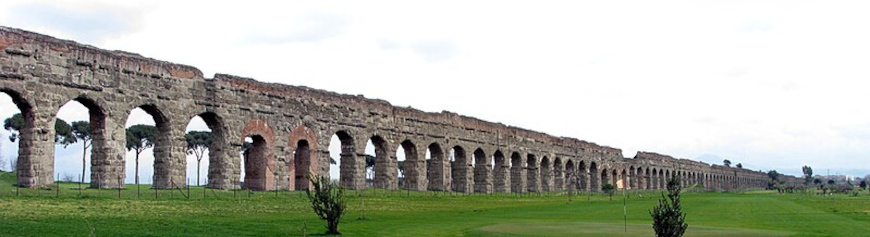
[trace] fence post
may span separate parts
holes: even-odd
[[[79,185],[79,195],[81,198],[82,194],[82,189],[83,177],[84,179],[83,174],[80,174],[79,176],[80,181],[78,187]]]
[[[102,186],[101,175],[98,175],[98,197],[102,196],[101,195],[101,188]]]
[[[122,188],[120,184],[121,184],[121,177],[119,174],[118,179],[118,198],[121,199],[121,188]]]

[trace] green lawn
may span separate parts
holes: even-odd
[[[136,196],[136,187],[131,185],[118,196],[118,190],[84,190],[80,198],[76,183],[61,183],[60,189],[43,190],[21,189],[17,197],[12,173],[0,173],[0,236],[86,236],[92,233],[98,236],[196,236],[257,235],[262,236],[316,234],[325,232],[323,222],[317,219],[301,192],[249,192],[216,191],[191,188],[189,200],[186,190],[160,190],[156,199],[153,191],[142,185],[140,196]],[[652,236],[651,221],[648,212],[660,197],[658,193],[631,193],[626,206],[628,226],[624,225],[622,196],[611,201],[599,194],[567,197],[564,193],[554,193],[526,195],[504,194],[466,196],[455,193],[370,190],[365,192],[350,192],[348,211],[340,227],[343,234],[350,236]],[[683,204],[689,225],[688,236],[870,236],[870,199],[865,191],[861,197],[836,196],[832,198],[800,194],[783,195],[770,192],[757,191],[742,193],[712,193],[692,192],[684,193]]]

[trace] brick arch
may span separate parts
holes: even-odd
[[[574,159],[566,159],[565,164],[565,174],[564,174],[566,181],[564,182],[568,191],[571,191],[576,190],[577,186],[578,188],[578,183],[576,182],[578,173],[578,170],[575,164]]]
[[[223,116],[213,111],[201,110],[197,112],[190,111],[186,113],[188,118],[188,125],[194,117],[200,117],[206,124],[211,131],[213,142],[208,148],[208,160],[209,164],[206,176],[208,181],[207,184],[209,188],[219,189],[230,186],[235,182],[228,178],[233,176],[231,170],[222,168],[223,167],[231,167],[234,165],[229,165],[232,155],[230,141],[233,140],[227,137],[229,129],[226,124]]]
[[[515,151],[511,153],[509,158],[511,167],[510,169],[511,187],[512,192],[521,193],[526,191],[526,172],[524,164],[524,160],[520,152]]]
[[[430,154],[430,158],[427,162],[427,180],[428,178],[427,190],[444,191],[448,190],[447,181],[447,177],[448,171],[446,171],[447,156],[446,152],[439,142],[435,141],[429,141],[426,149]]]
[[[124,163],[124,156],[125,150],[121,150],[116,147],[106,146],[108,145],[112,130],[107,130],[107,123],[112,123],[112,121],[108,121],[107,110],[108,106],[103,101],[95,99],[85,94],[80,94],[69,99],[54,111],[54,116],[64,106],[70,102],[75,101],[87,108],[89,115],[90,135],[91,139],[90,144],[90,157],[91,163],[90,184],[91,188],[124,187],[124,182],[117,182],[125,177],[124,169],[115,169],[113,173],[110,164]],[[82,176],[86,175],[83,167]],[[113,177],[111,179],[106,177]]]
[[[482,147],[479,147],[472,152],[472,160],[474,160],[473,175],[473,181],[474,191],[480,193],[491,193],[493,184],[492,179],[492,171],[491,167],[492,161],[491,157],[488,156]]]
[[[540,160],[538,156],[531,152],[527,152],[525,161],[526,173],[526,188],[528,192],[541,192],[540,165]]]
[[[339,177],[331,177],[331,179],[338,179],[341,186],[350,189],[356,190],[365,188],[365,157],[358,156],[358,150],[359,138],[355,130],[344,127],[337,127],[329,130],[330,131],[324,139],[325,143],[325,150],[331,145],[333,136],[337,136],[340,149],[337,162],[339,163]],[[330,154],[331,159],[334,154]]]
[[[475,145],[484,144],[525,151],[553,151],[549,155],[559,154],[610,163],[631,163],[621,159],[621,150],[567,137],[559,137],[509,125],[487,122],[481,119],[449,112],[429,113],[405,107],[396,107],[385,101],[303,87],[259,82],[254,79],[217,73],[212,79],[204,78],[199,70],[193,67],[155,60],[132,54],[103,50],[30,32],[0,27],[0,47],[15,45],[0,55],[0,63],[8,80],[0,80],[0,88],[16,88],[25,97],[32,97],[36,121],[29,136],[34,137],[22,152],[23,156],[36,157],[18,174],[22,186],[43,186],[51,183],[51,175],[46,173],[44,168],[53,159],[53,145],[47,131],[51,125],[51,107],[56,106],[56,100],[80,93],[96,96],[110,105],[111,122],[122,122],[121,110],[132,105],[151,104],[161,105],[175,122],[185,120],[184,112],[207,108],[233,112],[231,123],[234,127],[227,132],[233,136],[227,138],[229,145],[239,145],[235,140],[237,130],[245,125],[247,114],[256,114],[264,120],[279,121],[288,118],[301,118],[306,125],[313,128],[341,127],[354,130],[358,144],[365,143],[364,135],[382,131],[385,135],[413,134],[440,139],[445,149],[450,147],[449,139]],[[172,124],[171,177],[183,177],[183,172],[178,172],[184,165],[182,142],[179,138],[182,134],[181,125]],[[657,154],[639,152],[640,157],[659,167],[673,167],[690,163],[706,169],[709,165],[698,162],[685,161]],[[734,168],[712,166],[709,171],[720,176],[720,186],[726,187],[734,185],[726,182],[721,175],[729,174],[727,181],[746,184],[749,171],[733,173]],[[70,74],[58,71],[35,76],[28,72],[34,63],[55,68],[66,68],[83,73]],[[118,137],[110,142],[115,150],[123,150],[123,127],[115,124],[111,136]],[[235,170],[231,161],[221,164],[221,170]],[[122,164],[110,164],[108,170],[123,170]],[[39,78],[52,77],[56,83],[49,83]],[[237,159],[232,150],[227,152],[233,161]],[[753,172],[760,179],[766,178],[762,172]],[[283,166],[279,166],[282,177],[287,174]],[[220,188],[233,188],[232,184],[221,184]],[[320,148],[329,142],[318,140]],[[283,133],[277,139],[285,143]],[[520,178],[526,181],[525,170]],[[269,144],[283,148],[284,144]],[[357,166],[358,158],[350,162]],[[234,173],[225,179],[233,180]],[[361,153],[357,147],[354,155]]]
[[[553,191],[562,191],[564,188],[564,164],[561,157],[556,156],[553,160],[552,164],[553,182]]]
[[[244,188],[252,190],[267,190],[275,187],[276,158],[273,150],[274,144],[274,132],[267,122],[259,119],[253,119],[247,123],[243,130],[239,139],[239,143],[244,143],[245,138],[251,136],[255,142],[250,147],[244,151],[245,182]]]
[[[473,192],[473,175],[469,166],[471,165],[471,155],[466,149],[464,144],[459,143],[459,144],[454,145],[447,151],[452,153],[453,157],[453,161],[450,166],[451,180],[450,185],[453,191],[462,192]],[[449,152],[447,157],[451,156]]]
[[[417,145],[411,138],[407,138],[401,141],[396,149],[397,167],[399,167],[398,160],[398,147],[402,148],[405,158],[401,165],[404,173],[404,179],[402,187],[410,190],[425,191],[425,177],[426,173],[420,172],[425,166],[425,157],[420,157],[418,150]]]
[[[4,93],[11,97],[12,101],[20,111],[25,121],[24,125],[18,134],[19,144],[17,166],[17,184],[22,187],[40,187],[50,185],[50,181],[44,181],[46,177],[53,178],[53,164],[42,163],[52,161],[50,160],[39,160],[39,154],[32,148],[32,144],[35,144],[39,137],[35,134],[37,130],[37,122],[35,114],[35,104],[27,95],[26,91],[14,89],[7,87],[0,87],[0,92]],[[49,152],[53,155],[54,147],[53,141],[52,142],[50,151],[47,146],[40,147]],[[52,124],[55,121],[51,120]]]
[[[374,188],[392,189],[396,189],[398,184],[397,179],[397,167],[396,169],[397,161],[394,152],[387,136],[375,133],[375,134],[368,137],[374,147],[375,156],[374,175]],[[362,145],[361,149],[364,153],[366,147]]]
[[[310,173],[317,175],[321,175],[319,171],[320,162],[318,158],[319,150],[317,134],[314,130],[304,125],[300,125],[290,131],[287,147],[287,157],[294,157],[288,162],[289,174],[288,190],[308,190],[310,187],[310,180],[306,177]]]
[[[552,167],[553,165],[548,155],[543,155],[540,162],[540,172],[541,180],[541,191],[553,191],[553,176]]]
[[[169,189],[175,186],[183,186],[185,182],[178,177],[179,172],[183,173],[185,167],[177,167],[179,162],[173,162],[173,146],[172,142],[175,137],[183,137],[183,134],[173,134],[173,124],[166,107],[161,104],[148,100],[140,100],[141,103],[133,104],[125,110],[124,116],[121,120],[120,127],[125,127],[127,121],[130,117],[133,110],[137,108],[141,109],[151,116],[155,124],[157,131],[157,136],[153,146],[154,162],[152,187],[156,189]],[[106,184],[95,183],[93,181],[91,185],[94,189],[98,184],[105,187],[109,185],[108,180]],[[99,172],[91,174],[93,180],[98,180],[102,177],[98,177]],[[177,157],[183,157],[182,153]]]
[[[493,153],[493,171],[492,169],[493,177],[493,186],[494,192],[501,192],[506,193],[510,192],[510,176],[509,172],[510,166],[509,161],[505,155],[501,150],[497,149]]]

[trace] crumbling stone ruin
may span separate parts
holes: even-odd
[[[197,68],[148,58],[132,53],[106,50],[17,29],[0,27],[0,91],[10,95],[28,122],[21,132],[18,165],[18,184],[27,187],[44,187],[53,183],[54,155],[53,130],[56,112],[68,101],[78,101],[89,109],[93,138],[91,173],[92,187],[123,188],[125,148],[125,123],[131,110],[141,108],[153,117],[159,132],[154,151],[155,158],[153,184],[157,188],[169,188],[173,185],[184,185],[186,177],[185,128],[192,117],[201,116],[215,135],[215,142],[210,148],[208,186],[217,189],[240,188],[240,166],[245,165],[246,188],[257,190],[292,190],[308,188],[307,172],[328,176],[330,154],[327,148],[333,135],[337,135],[341,143],[340,166],[340,184],[351,189],[365,189],[365,144],[370,139],[376,149],[375,188],[399,189],[396,152],[401,145],[406,155],[404,188],[412,190],[451,190],[461,192],[535,192],[565,190],[598,191],[604,181],[626,189],[664,189],[666,175],[682,176],[684,185],[700,184],[709,189],[723,190],[766,186],[768,178],[765,173],[714,165],[647,152],[638,152],[634,158],[623,158],[621,150],[568,137],[560,137],[448,112],[432,113],[394,106],[386,101],[297,86],[259,82],[252,79],[222,74],[206,79]],[[240,157],[246,136],[253,141],[242,164]],[[431,154],[431,162],[425,159],[426,150]]]

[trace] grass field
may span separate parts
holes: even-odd
[[[118,190],[84,190],[80,198],[76,183],[61,183],[60,189],[43,190],[21,189],[16,197],[13,173],[0,173],[0,236],[192,236],[263,236],[317,234],[325,232],[324,224],[313,214],[302,192],[249,192],[216,191],[191,188],[188,199],[186,190],[160,191],[155,199],[154,191],[142,185],[140,196],[136,196],[136,187],[131,185],[118,196]],[[476,195],[466,196],[454,193],[370,190],[365,192],[350,192],[348,211],[340,227],[345,236],[652,236],[648,210],[655,205],[660,194],[652,192],[642,193],[631,192],[625,206],[628,226],[624,224],[622,196],[611,201],[599,194],[568,197],[565,193],[528,194],[521,196],[513,194]],[[839,196],[825,197],[803,194],[779,194],[763,191],[740,193],[686,192],[683,196],[683,204],[689,225],[688,236],[870,236],[870,199],[865,191],[860,197]]]

